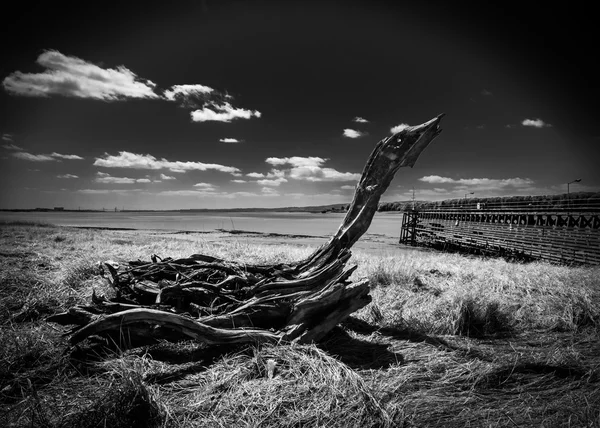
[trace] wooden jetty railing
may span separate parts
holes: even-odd
[[[406,244],[435,247],[440,249],[476,252],[486,254],[511,255],[563,263],[600,264],[600,211],[588,211],[568,212],[562,211],[548,212],[544,211],[492,210],[433,210],[429,211],[410,211],[404,213],[401,231],[400,242]]]

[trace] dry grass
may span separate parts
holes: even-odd
[[[101,426],[203,427],[362,426],[549,426],[600,427],[600,268],[570,268],[541,263],[519,264],[436,253],[402,253],[392,256],[374,256],[357,252],[353,260],[359,267],[354,277],[370,277],[373,301],[318,345],[208,348],[197,343],[162,344],[94,357],[99,348],[90,343],[73,352],[61,336],[62,330],[43,322],[47,316],[88,300],[94,291],[110,295],[111,291],[98,273],[98,260],[148,260],[151,254],[176,257],[199,253],[251,263],[268,263],[298,260],[310,254],[311,248],[288,245],[254,245],[247,240],[209,242],[204,235],[167,235],[113,231],[81,230],[29,224],[4,224],[0,226],[0,362],[0,426],[92,427]]]

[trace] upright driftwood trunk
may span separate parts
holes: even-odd
[[[71,343],[77,343],[92,335],[101,335],[113,339],[172,340],[194,339],[210,344],[292,341],[304,343],[317,341],[351,313],[367,305],[371,300],[368,281],[364,279],[352,283],[349,279],[356,266],[347,267],[351,247],[369,228],[380,199],[400,167],[413,166],[420,154],[440,132],[439,124],[443,115],[420,125],[408,127],[380,141],[368,159],[347,214],[335,235],[306,259],[292,264],[264,265],[247,265],[198,254],[182,259],[151,257],[151,262],[129,262],[127,269],[104,263],[106,276],[116,290],[116,298],[108,299],[94,295],[90,306],[77,306],[64,313],[51,316],[48,321],[77,326],[68,333]]]

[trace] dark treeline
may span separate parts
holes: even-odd
[[[600,210],[600,192],[578,192],[574,193],[566,194],[530,196],[515,196],[482,198],[476,197],[472,197],[439,201],[414,201],[388,202],[380,203],[379,207],[379,211],[407,211],[413,209],[413,203],[416,210],[463,209],[477,209],[479,203],[479,209],[508,210],[512,209],[519,210],[591,210],[596,211]]]

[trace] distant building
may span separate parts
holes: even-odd
[[[54,211],[64,211],[64,207],[54,207]]]

